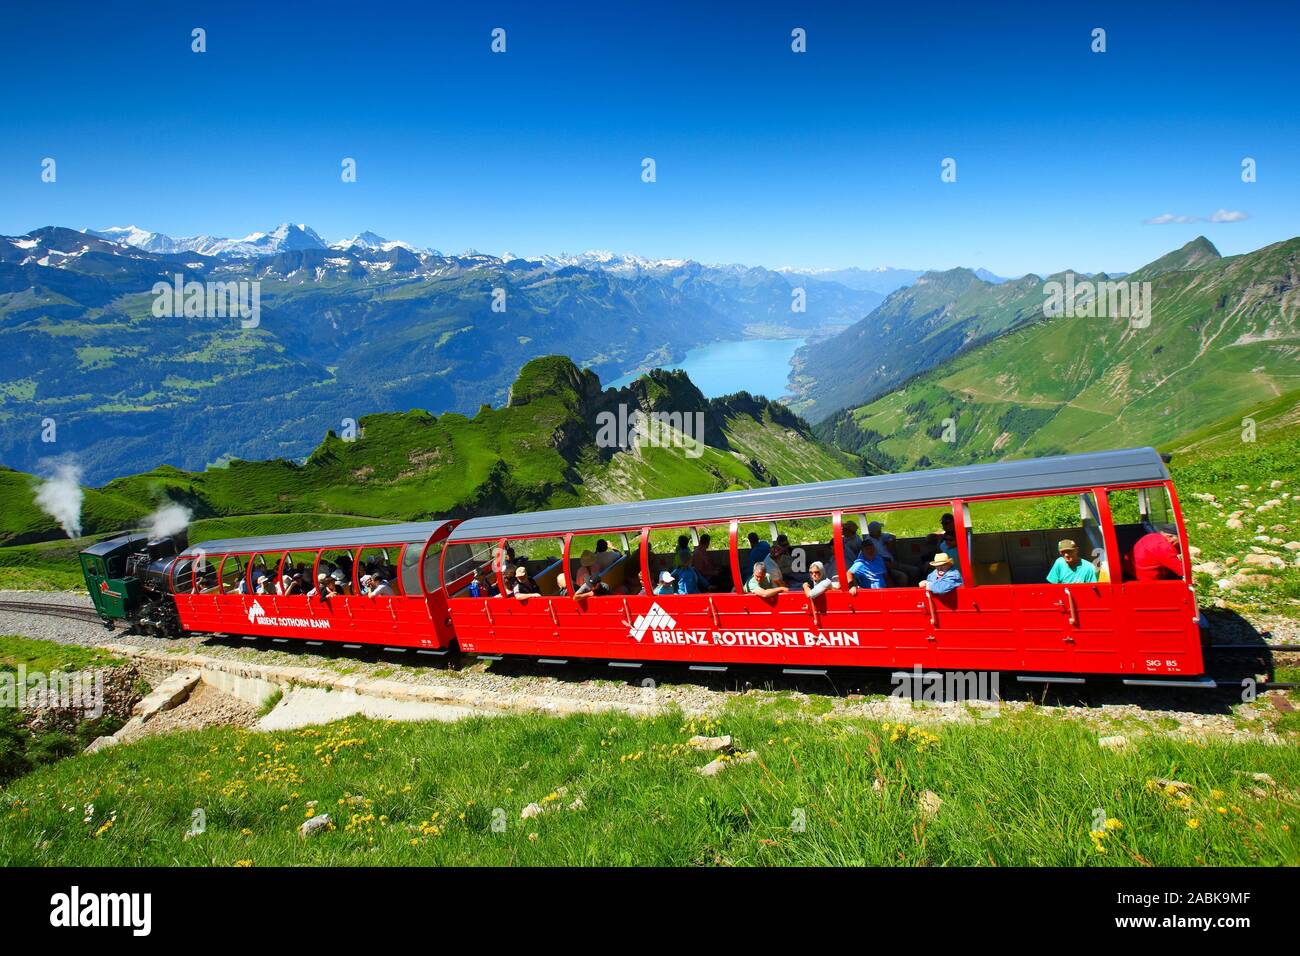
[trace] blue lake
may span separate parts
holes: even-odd
[[[750,339],[709,344],[688,351],[682,362],[664,368],[684,370],[706,397],[713,398],[743,390],[775,400],[786,394],[791,360],[794,354],[804,343],[804,338],[786,339]],[[606,383],[604,387],[623,387],[638,378],[640,372]]]

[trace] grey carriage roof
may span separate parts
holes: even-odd
[[[335,548],[348,548],[401,543],[424,542],[447,522],[443,521],[428,521],[373,525],[302,533],[204,541],[190,547],[187,554],[202,550],[205,554],[301,551]]]
[[[1169,474],[1157,450],[1149,447],[947,468],[683,497],[471,519],[454,528],[447,541],[617,529],[681,523],[712,524],[733,518],[744,519],[791,513],[814,513],[850,508],[867,508],[994,495],[1168,480]]]

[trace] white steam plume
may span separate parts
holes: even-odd
[[[186,529],[193,517],[190,509],[178,503],[168,502],[159,506],[146,520],[145,528],[151,540],[155,540],[173,535]]]
[[[80,537],[82,531],[81,512],[84,495],[81,485],[82,467],[75,462],[67,461],[57,465],[53,476],[42,481],[35,493],[35,500],[38,506],[57,521],[70,538]]]

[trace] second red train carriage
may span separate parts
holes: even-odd
[[[443,522],[428,522],[203,543],[175,559],[173,578],[177,609],[184,629],[443,650],[453,647],[483,656],[520,655],[551,660],[594,658],[631,666],[650,661],[677,661],[708,669],[752,663],[813,672],[835,666],[1016,671],[1056,675],[1115,674],[1134,679],[1194,678],[1205,671],[1182,514],[1165,463],[1154,449],[1140,448],[705,495]],[[910,585],[808,597],[801,589],[766,597],[742,593],[751,555],[746,533],[771,541],[784,534],[803,568],[815,560],[846,581],[846,528],[881,515],[901,530],[917,524],[914,516],[949,514],[963,586],[941,595]],[[729,582],[722,591],[657,596],[645,593],[682,538]],[[1134,580],[1122,570],[1137,539],[1165,523],[1177,528],[1182,574],[1162,580]],[[255,576],[309,566],[313,583],[323,567],[349,569],[348,593],[331,597],[253,593]],[[1062,585],[1045,583],[1059,538],[1073,539],[1100,571],[1096,583]],[[539,593],[526,599],[474,596],[469,581],[485,567],[500,591],[505,570],[523,567]],[[559,588],[560,574],[572,583],[598,540],[608,543],[597,563],[612,594],[581,596]],[[934,542],[923,521],[889,542],[900,565],[917,564]],[[360,576],[369,568],[390,579],[393,596],[369,597],[359,593]]]

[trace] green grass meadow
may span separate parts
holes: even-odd
[[[1182,742],[1160,735],[1137,738],[1126,751],[1103,750],[1085,725],[1032,712],[939,727],[793,715],[791,707],[745,699],[715,718],[592,716],[504,716],[451,723],[391,723],[352,718],[321,727],[274,733],[221,729],[165,735],[35,770],[0,792],[0,863],[7,865],[998,865],[1300,865],[1300,750],[1290,746]],[[684,746],[692,733],[733,734],[738,748],[759,754],[710,778],[695,772],[712,757]],[[329,812],[334,827],[305,839],[296,832],[305,819]],[[943,801],[932,816],[921,809],[927,790]],[[521,820],[521,810],[533,802],[544,812]],[[1190,785],[1180,790],[1155,783],[1169,777]],[[203,832],[191,835],[197,809],[205,821]],[[1250,774],[1267,772],[1275,784],[1261,785]]]

